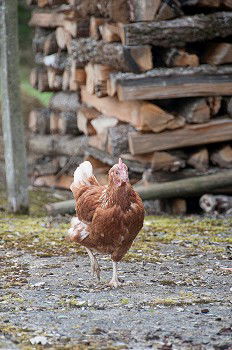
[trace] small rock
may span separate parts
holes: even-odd
[[[35,336],[35,337],[30,339],[31,344],[34,345],[39,345],[37,344],[46,345],[48,343],[47,338],[44,336]]]
[[[208,313],[209,311],[209,309],[205,308],[206,309],[202,309],[201,312],[202,313]]]

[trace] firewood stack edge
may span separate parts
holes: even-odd
[[[33,9],[30,23],[35,29],[33,44],[36,65],[30,76],[31,85],[38,90],[54,92],[48,108],[32,110],[29,116],[29,127],[28,145],[30,160],[29,171],[35,185],[68,188],[72,179],[73,172],[78,164],[86,158],[92,162],[100,182],[106,183],[108,169],[121,157],[128,166],[133,183],[146,187],[151,183],[162,183],[200,176],[221,173],[232,167],[232,42],[232,0],[175,0],[171,1],[153,0],[92,0],[26,0]],[[188,199],[182,197],[181,192],[178,198],[156,200],[157,212],[164,211],[180,214],[186,211]]]

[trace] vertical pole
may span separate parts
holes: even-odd
[[[5,162],[9,211],[17,213],[24,213],[28,212],[28,192],[26,162],[26,155],[23,120],[21,111],[20,100],[19,73],[19,61],[18,38],[18,0],[0,0],[1,34],[1,69],[0,73],[2,97],[3,131]]]

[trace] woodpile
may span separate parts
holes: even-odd
[[[232,96],[232,45],[230,41],[232,34],[232,2],[225,0],[169,0],[128,1],[122,0],[27,0],[28,4],[35,7],[29,24],[35,28],[33,43],[36,67],[31,72],[30,80],[33,87],[41,91],[54,91],[48,108],[31,111],[29,118],[29,128],[31,135],[28,139],[28,146],[31,153],[41,155],[32,171],[36,185],[43,184],[67,187],[73,170],[84,159],[91,159],[99,176],[105,181],[108,168],[121,157],[128,166],[134,183],[139,180],[139,186],[150,188],[156,182],[168,183],[197,176],[217,174],[232,167]],[[170,190],[169,196],[172,200],[173,213],[182,213],[187,209],[185,191],[178,197],[177,192]],[[196,190],[196,197],[203,193]]]

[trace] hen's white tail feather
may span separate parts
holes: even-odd
[[[89,185],[89,183],[88,179],[92,176],[93,176],[93,169],[91,163],[88,161],[84,161],[84,162],[80,164],[77,168],[74,173],[74,181],[75,185]]]

